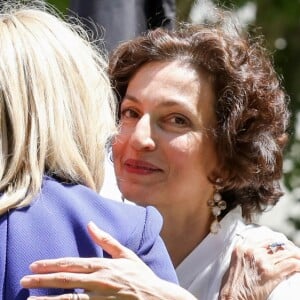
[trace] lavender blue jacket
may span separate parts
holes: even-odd
[[[31,295],[56,295],[73,291],[57,289],[29,290],[21,288],[19,281],[25,275],[30,273],[28,266],[35,260],[51,258],[68,257],[110,257],[101,248],[93,243],[88,234],[86,228],[88,222],[92,221],[103,230],[108,232],[124,245],[132,250],[160,277],[172,282],[178,282],[175,273],[165,247],[159,235],[162,224],[162,219],[158,212],[152,207],[143,208],[112,201],[101,197],[91,190],[81,185],[63,184],[52,178],[45,176],[41,191],[32,204],[25,208],[11,211],[0,217],[0,299],[11,300],[24,300]]]

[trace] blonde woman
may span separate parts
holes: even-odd
[[[28,266],[36,259],[66,256],[79,257],[110,257],[90,239],[86,226],[90,220],[107,231],[138,255],[159,277],[176,283],[176,276],[163,243],[159,236],[162,222],[160,216],[154,208],[140,208],[121,204],[101,198],[98,194],[103,178],[103,160],[106,142],[115,131],[114,116],[114,99],[105,70],[106,66],[105,61],[92,46],[79,26],[72,26],[49,13],[42,7],[20,7],[8,1],[0,14],[0,114],[1,118],[0,163],[0,188],[1,192],[0,205],[0,299],[19,300],[35,295],[71,293],[69,289],[26,290],[21,287],[19,281],[28,271]]]

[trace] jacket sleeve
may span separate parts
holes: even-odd
[[[0,242],[1,240],[0,249],[0,299],[4,299],[4,292],[5,280],[6,260],[7,239],[7,214],[3,214],[0,218]]]
[[[137,255],[161,278],[171,282],[178,283],[178,280],[172,263],[164,243],[159,234],[161,230],[162,224],[162,217],[155,208],[149,206],[146,209],[144,224],[141,240],[137,251]]]

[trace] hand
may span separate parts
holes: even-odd
[[[101,230],[92,223],[88,223],[88,230],[93,240],[107,252],[111,255],[113,259],[101,258],[64,258],[36,261],[29,267],[35,275],[27,275],[21,279],[21,285],[25,288],[47,288],[45,287],[72,289],[79,288],[85,290],[76,298],[81,300],[120,299],[187,299],[196,300],[193,296],[183,289],[176,285],[163,280],[157,277],[148,266],[147,266],[130,250],[123,246],[109,235]],[[58,296],[31,297],[27,299],[59,300],[74,299],[72,294],[67,294]]]
[[[230,266],[227,272],[223,277],[222,286],[220,290],[219,300],[266,300],[277,285],[284,280],[296,272],[300,272],[300,249],[291,242],[289,241],[285,241],[285,247],[273,253],[268,249],[268,245],[274,241],[265,241],[264,242],[251,244],[238,244],[232,254]]]

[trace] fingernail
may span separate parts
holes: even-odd
[[[92,221],[91,221],[87,224],[90,226],[95,228],[96,226],[94,222]]]
[[[33,264],[32,262],[29,266],[29,269],[32,271],[39,265],[35,262]]]
[[[30,282],[30,278],[26,276],[22,278],[21,277],[20,284],[22,285],[26,284]]]
[[[94,222],[90,221],[88,224],[89,228],[90,228],[95,231],[102,232],[102,231]]]

